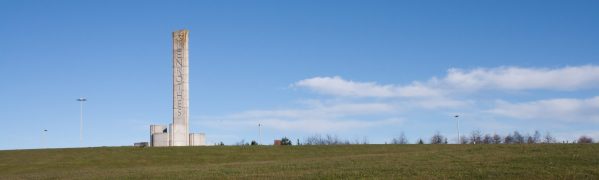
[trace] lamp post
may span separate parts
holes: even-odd
[[[459,115],[455,115],[454,117],[456,120],[457,124],[456,128],[457,126],[458,140],[458,144],[461,144],[461,139],[459,129]]]
[[[49,130],[45,129],[42,131],[42,148],[46,148],[46,140],[44,139],[46,139],[45,135],[46,137],[46,132]]]
[[[259,125],[259,144],[262,145],[261,134],[261,126],[262,126],[259,122],[258,127]]]
[[[83,146],[83,135],[82,137],[83,131],[83,103],[88,100],[87,99],[83,97],[79,98],[76,100],[80,102],[80,146]]]

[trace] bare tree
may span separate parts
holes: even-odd
[[[500,144],[502,140],[501,136],[497,135],[499,134],[494,134],[493,137],[493,144]]]
[[[493,143],[493,139],[491,135],[487,134],[486,133],[483,137],[482,142],[484,144],[491,144]]]
[[[510,134],[506,135],[506,136],[503,141],[505,145],[506,144],[512,144],[514,143],[514,139],[512,135]]]
[[[322,143],[322,139],[321,135],[317,134],[315,135],[313,135],[308,137],[304,139],[304,144],[307,145],[319,145],[324,143]]]
[[[578,143],[583,144],[593,143],[593,139],[592,138],[588,136],[583,135],[579,137],[578,142]]]
[[[407,144],[409,143],[404,133],[405,132],[401,132],[400,136],[398,138],[394,138],[392,141],[392,144]]]
[[[330,145],[341,144],[341,142],[339,138],[335,134],[334,136],[329,134],[326,135],[325,144]]]
[[[242,140],[234,144],[237,146],[246,146],[250,144],[244,140],[246,139],[242,139]]]
[[[369,140],[368,137],[364,136],[362,140],[362,144],[369,144]]]
[[[336,135],[332,135],[328,134],[325,136],[324,137],[318,134],[305,138],[303,145],[329,145],[346,144],[350,144],[350,141],[341,139]]]
[[[534,140],[532,136],[531,137],[528,133],[523,137],[526,139],[526,143],[529,144],[534,144]]]
[[[360,142],[361,142],[359,137],[354,137],[353,141],[351,142],[354,144],[360,144]]]
[[[518,131],[514,131],[514,133],[512,137],[513,137],[513,143],[517,144],[521,144],[525,143],[524,135],[523,137]]]
[[[460,140],[461,144],[469,144],[469,139],[464,135],[460,137]]]
[[[404,133],[402,132],[400,135],[399,140],[399,144],[408,144],[409,142]]]
[[[438,130],[431,138],[431,144],[440,144],[444,143],[445,137],[443,135],[442,136]]]
[[[549,133],[551,132],[546,132],[544,137],[543,138],[543,143],[555,143],[556,141],[556,139]]]
[[[475,130],[471,132],[470,141],[473,144],[480,144],[482,141],[482,135],[480,131],[481,130]]]

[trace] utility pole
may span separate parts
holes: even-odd
[[[455,115],[454,118],[456,119],[457,125],[458,140],[458,144],[461,144],[461,138],[459,128],[459,115]]]
[[[261,126],[262,126],[259,122],[258,127],[259,125],[259,145],[262,145],[261,132]]]
[[[87,99],[83,97],[79,98],[76,100],[80,102],[80,146],[83,146],[83,103],[88,100]]]
[[[49,130],[45,129],[42,131],[42,148],[47,148],[46,141],[46,139],[45,135],[46,137],[46,132]]]

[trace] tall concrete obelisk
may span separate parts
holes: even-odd
[[[189,113],[188,109],[189,107],[189,80],[188,76],[189,71],[188,46],[188,38],[189,30],[180,30],[173,33],[173,119],[171,131],[171,137],[170,146],[189,146]]]

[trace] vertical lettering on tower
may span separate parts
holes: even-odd
[[[188,30],[180,30],[173,33],[173,124],[171,146],[184,146],[188,145],[188,115],[189,117],[188,108],[189,104],[188,99],[188,89],[189,85],[188,78]]]

